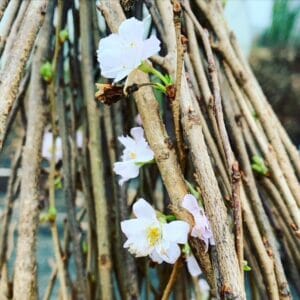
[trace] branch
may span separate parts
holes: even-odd
[[[82,65],[81,72],[83,83],[83,95],[87,108],[87,112],[89,132],[89,151],[91,166],[92,181],[95,207],[96,211],[97,234],[98,256],[98,266],[100,278],[101,299],[113,299],[112,282],[111,270],[112,266],[110,248],[110,243],[108,227],[108,212],[107,201],[105,193],[105,186],[103,160],[101,145],[102,137],[102,131],[100,127],[100,112],[94,100],[94,85],[92,51],[92,43],[90,33],[92,29],[91,22],[91,18],[89,12],[90,6],[88,1],[84,1],[80,3],[80,21],[81,39]],[[117,1],[112,1],[110,5],[114,6]]]
[[[45,8],[48,1],[46,0],[42,0],[40,1],[34,1],[30,2],[26,16],[25,16],[18,34],[16,41],[8,59],[2,70],[0,77],[1,81],[0,88],[0,148],[2,150],[3,138],[7,121],[8,115],[15,100],[17,95],[19,85],[23,74],[22,74],[34,43],[38,30],[42,23],[45,13]]]
[[[48,51],[48,45],[50,37],[50,23],[52,19],[51,6],[49,6],[47,17],[37,44],[37,50],[33,61],[31,79],[29,89],[29,99],[28,124],[25,145],[22,160],[22,177],[21,182],[20,205],[19,235],[17,249],[17,256],[15,265],[14,280],[14,299],[37,299],[37,289],[36,274],[37,270],[36,255],[36,237],[39,220],[39,186],[40,164],[40,157],[45,121],[45,107],[43,103],[44,93],[45,89],[40,74],[40,68],[44,58]],[[31,2],[33,12],[37,13],[44,1]],[[25,28],[22,28],[20,32],[24,32]],[[20,62],[13,61],[20,66]],[[29,13],[27,17],[33,16]],[[2,83],[1,89],[4,87]],[[5,95],[1,94],[1,97]]]

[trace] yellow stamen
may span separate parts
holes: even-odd
[[[130,153],[130,158],[134,160],[135,159],[137,158],[137,154],[133,152]]]
[[[149,242],[150,246],[154,246],[160,239],[161,237],[161,233],[159,228],[157,227],[153,227],[149,229],[147,234],[147,238]]]

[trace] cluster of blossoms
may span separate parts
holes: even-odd
[[[201,239],[208,249],[209,245],[215,245],[209,222],[197,200],[192,194],[187,194],[182,201],[182,206],[192,214],[194,221],[192,229],[187,222],[178,220],[167,222],[166,217],[158,212],[145,200],[141,198],[136,201],[133,206],[133,213],[135,218],[121,221],[121,229],[127,238],[123,248],[128,248],[129,252],[138,257],[144,257],[148,256],[156,263],[166,262],[172,264],[181,256],[181,246],[188,247],[188,237],[190,233],[192,237]],[[147,21],[141,22],[134,18],[126,19],[120,26],[118,33],[114,33],[100,40],[99,47],[97,54],[100,65],[102,76],[113,79],[115,83],[123,79],[137,68],[147,73],[151,73],[158,77],[167,87],[171,80],[169,76],[164,76],[144,62],[150,57],[160,51],[160,41],[153,35],[147,39]],[[124,147],[120,162],[114,163],[114,172],[121,177],[118,181],[120,185],[129,180],[138,177],[140,168],[146,164],[154,162],[154,153],[145,138],[141,119],[138,114],[136,122],[139,126],[131,129],[130,136],[123,136],[117,137]],[[188,251],[186,258],[187,267],[192,277],[201,275],[201,270],[194,256]],[[162,92],[165,87],[160,84]],[[103,91],[97,96],[101,97]]]

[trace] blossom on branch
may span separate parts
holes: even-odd
[[[164,261],[173,264],[179,258],[181,251],[178,244],[186,244],[190,227],[189,224],[183,221],[174,221],[167,223],[157,218],[155,210],[148,202],[141,198],[133,205],[133,212],[136,217],[135,219],[126,220],[121,222],[121,226],[122,232],[126,235],[127,240],[124,244],[124,248],[128,248],[130,253],[138,257],[144,257],[149,255],[154,262],[161,263]]]
[[[192,277],[196,277],[202,274],[202,272],[196,259],[194,256],[194,255],[191,254],[187,256],[186,259],[187,268],[189,272]]]
[[[97,52],[98,60],[100,64],[101,72],[102,76],[108,78],[113,78],[116,83],[124,78],[141,64],[146,59],[158,53],[160,49],[160,42],[154,34],[148,39],[144,39],[144,34],[147,29],[144,22],[140,21],[133,17],[125,20],[120,26],[118,33],[114,33],[105,38],[101,39],[99,43],[99,47]]]
[[[192,227],[191,235],[192,237],[196,237],[204,241],[207,249],[209,245],[213,245],[215,244],[212,232],[210,226],[209,222],[204,212],[203,208],[200,207],[196,198],[191,194],[187,194],[184,198],[182,202],[182,206],[186,209],[193,215],[195,224],[193,228]]]
[[[49,161],[51,161],[52,155],[52,150],[53,138],[53,133],[51,132],[45,132],[44,135],[43,139],[42,152],[42,157]],[[62,149],[62,141],[60,137],[56,137],[55,142],[56,151],[55,152],[55,161],[57,162],[62,159],[62,154],[63,156]]]
[[[125,146],[125,148],[121,157],[122,161],[114,163],[114,171],[116,174],[122,176],[118,183],[121,185],[126,181],[130,179],[135,178],[139,175],[139,168],[145,164],[153,161],[154,157],[154,153],[147,142],[144,137],[144,131],[142,127],[135,127],[130,130],[132,138],[128,136],[124,136],[118,137],[119,141]]]

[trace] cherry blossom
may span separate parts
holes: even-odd
[[[191,254],[187,256],[186,259],[187,268],[189,272],[192,277],[196,277],[200,275],[201,275],[202,272],[196,259],[194,256],[194,255]]]
[[[208,249],[209,244],[213,245],[215,244],[213,236],[208,219],[205,215],[203,208],[200,207],[196,198],[191,194],[187,194],[184,198],[182,202],[182,206],[186,209],[193,215],[195,224],[193,228],[192,227],[191,235],[192,237],[196,237],[204,241]]]
[[[141,115],[139,114],[137,114],[135,118],[135,121],[138,126],[143,126],[142,119],[141,120]]]
[[[129,252],[137,257],[142,257],[149,256],[154,262],[161,263],[164,261],[171,264],[175,263],[181,254],[181,250],[178,244],[183,244],[187,243],[189,228],[190,228],[189,224],[183,221],[174,221],[167,223],[157,218],[155,210],[148,202],[141,198],[133,205],[133,212],[136,218],[120,222],[122,231],[127,236],[127,241],[123,244],[124,248],[128,248]]]
[[[44,135],[43,140],[42,153],[42,157],[50,161],[52,157],[52,151],[53,137],[53,133],[51,132],[45,132]],[[55,160],[57,162],[62,159],[62,141],[60,137],[57,137],[55,140],[56,145]]]
[[[202,278],[200,278],[198,282],[199,286],[203,299],[209,299],[209,294],[210,288],[206,280]]]
[[[42,149],[42,157],[50,161],[52,157],[52,153],[53,133],[48,131],[44,133]],[[62,159],[63,154],[62,145],[62,141],[61,137],[57,136],[55,140],[56,145],[55,160],[57,162]],[[78,129],[76,133],[76,144],[78,148],[82,148],[83,146],[83,134],[82,130]]]
[[[142,127],[135,127],[130,130],[132,138],[128,136],[124,136],[118,137],[119,141],[125,146],[125,148],[121,157],[122,161],[114,163],[114,171],[116,174],[122,176],[118,183],[121,185],[130,179],[135,178],[139,175],[139,168],[143,165],[150,162],[154,159],[154,153],[147,142],[144,137],[144,131]]]
[[[102,76],[108,78],[113,78],[115,83],[122,80],[141,64],[146,59],[159,52],[160,48],[160,42],[154,34],[149,38],[145,40],[145,33],[147,30],[147,22],[140,21],[133,17],[126,20],[120,25],[118,33],[111,34],[107,37],[100,40],[97,54],[100,65]]]

